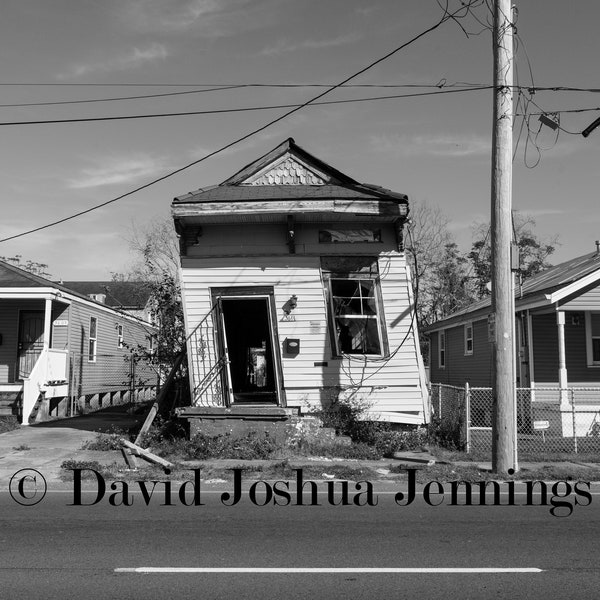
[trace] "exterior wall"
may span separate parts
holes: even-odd
[[[401,422],[423,422],[425,394],[420,376],[418,349],[409,301],[408,281],[404,256],[394,251],[395,238],[391,226],[385,233],[383,243],[318,244],[318,226],[306,225],[296,231],[296,254],[290,254],[286,245],[285,226],[255,226],[205,227],[199,245],[189,249],[188,256],[182,259],[182,279],[186,325],[189,334],[211,309],[211,288],[234,286],[273,286],[277,316],[277,332],[280,344],[284,386],[288,406],[317,407],[331,399],[339,390],[354,391],[377,412]],[[326,311],[326,304],[320,266],[320,256],[333,255],[378,256],[381,288],[390,354],[386,359],[356,356],[339,358],[333,356]],[[300,353],[292,357],[285,355],[281,346],[286,338],[300,338]],[[285,319],[282,307],[292,295],[297,295],[297,306],[293,313],[293,321]],[[230,256],[240,252],[256,255],[243,257]],[[404,413],[404,418],[397,418],[399,413]]]
[[[115,312],[106,310],[96,306],[73,302],[69,309],[67,326],[72,367],[75,371],[72,375],[77,383],[77,394],[82,395],[102,393],[131,388],[131,364],[126,359],[130,354],[127,346],[148,345],[148,337],[153,329],[143,323],[137,323]],[[88,361],[88,347],[90,328],[90,319],[93,315],[97,320],[96,362]],[[136,381],[141,379],[149,385],[156,385],[156,376],[148,369],[140,370],[136,374]],[[118,348],[118,338],[117,325],[123,325],[124,348]]]
[[[583,313],[567,312],[565,320],[565,355],[568,381],[570,385],[580,384],[600,386],[600,367],[587,367],[585,318]],[[534,374],[537,385],[546,384],[558,385],[558,335],[556,319],[556,313],[532,316],[532,321],[534,344]],[[577,320],[573,322],[571,315],[577,315]]]
[[[464,332],[464,325],[452,327],[445,330],[446,336],[446,345],[445,368],[439,368],[439,348],[438,344],[439,338],[438,332],[430,333],[430,364],[431,382],[459,386],[463,386],[468,382],[471,386],[484,387],[491,385],[491,346],[488,340],[488,331],[487,320],[472,321],[473,331],[473,354],[465,355]]]
[[[596,311],[600,309],[600,284],[596,284],[591,286],[574,296],[567,298],[559,304],[561,309],[562,310],[586,311],[584,310]]]

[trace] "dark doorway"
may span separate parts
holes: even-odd
[[[227,347],[230,362],[229,371],[234,403],[272,403],[277,404],[278,400],[271,321],[269,311],[269,297],[251,298],[221,298],[221,302],[225,332],[224,341]]]

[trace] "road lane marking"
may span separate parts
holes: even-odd
[[[500,568],[494,567],[472,568],[457,568],[453,567],[441,568],[426,567],[422,568],[368,567],[356,567],[333,568],[321,567],[316,568],[302,567],[134,567],[130,568],[116,568],[113,572],[126,573],[201,573],[205,574],[216,573],[272,573],[276,574],[299,573],[325,573],[329,574],[342,573],[400,573],[404,574],[411,573],[419,574],[424,573],[470,573],[474,574],[489,573],[540,573],[544,570],[537,568]]]

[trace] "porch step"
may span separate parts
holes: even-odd
[[[186,418],[198,418],[220,420],[244,420],[267,421],[285,421],[290,418],[284,409],[273,406],[240,406],[222,407],[201,407],[195,406],[176,409],[177,414],[181,417]]]
[[[0,387],[0,416],[19,416],[22,402],[22,385],[16,384],[2,384]]]

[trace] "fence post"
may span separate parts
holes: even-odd
[[[573,435],[574,445],[574,453],[577,454],[578,452],[577,429],[576,431],[576,415],[575,408],[574,395],[573,390],[568,390],[568,394],[569,392],[571,397],[570,400],[571,400],[572,418]]]
[[[471,434],[470,429],[471,425],[470,412],[470,387],[468,381],[465,384],[465,412],[466,434],[466,452],[470,454],[471,444]]]

